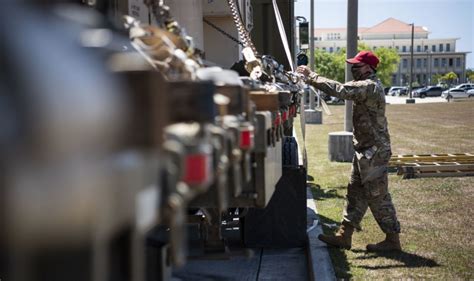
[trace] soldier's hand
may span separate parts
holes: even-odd
[[[310,68],[306,66],[302,65],[297,67],[296,72],[304,76],[304,78],[307,78],[312,72]]]

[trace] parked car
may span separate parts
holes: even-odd
[[[398,86],[394,86],[396,87],[390,87],[389,91],[388,91],[387,95],[391,96],[395,96],[395,92],[400,89],[404,87]]]
[[[474,84],[470,83],[465,83],[458,85],[453,88],[458,89],[462,89],[468,91],[466,90],[474,89]]]
[[[417,90],[425,88],[425,86],[413,86],[411,92],[413,97],[415,91],[417,91]]]
[[[474,98],[474,89],[471,89],[466,92],[469,98]]]
[[[453,99],[460,98],[467,98],[471,96],[474,96],[474,93],[469,94],[468,91],[465,90],[460,88],[451,88],[451,89],[444,91],[443,91],[441,96],[442,98],[446,98],[449,101]]]
[[[441,96],[443,90],[441,87],[435,86],[429,86],[427,87],[421,88],[413,91],[413,97],[425,98],[426,97],[432,97]]]
[[[393,96],[399,96],[406,95],[408,90],[408,88],[406,87],[400,87],[399,89],[395,90],[395,93],[394,91]]]

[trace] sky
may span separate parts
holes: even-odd
[[[413,23],[417,26],[422,26],[427,27],[430,33],[427,37],[432,39],[441,38],[459,38],[456,44],[456,51],[474,52],[474,0],[359,0],[358,23],[358,27],[370,27],[377,24],[390,17],[400,20],[407,23]],[[347,0],[314,0],[315,11],[315,28],[346,27],[347,13]],[[310,20],[310,0],[297,0],[295,4],[295,16],[303,16]],[[474,53],[467,54],[467,68],[474,68]]]

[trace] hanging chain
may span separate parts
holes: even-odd
[[[251,48],[255,55],[257,55],[257,51],[250,37],[250,36],[243,23],[240,14],[237,4],[235,0],[228,0],[228,4],[230,8],[234,22],[235,25],[237,29],[239,36],[243,41],[244,47],[249,47]]]
[[[238,44],[242,46],[244,46],[244,43],[231,35],[224,30],[217,26],[211,22],[204,18],[203,21],[207,24],[212,27],[219,32],[230,39],[231,40]]]

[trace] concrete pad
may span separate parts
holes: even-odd
[[[305,109],[305,117],[306,123],[311,124],[322,124],[323,114],[322,116],[322,111],[318,110],[311,109],[307,109],[306,111]]]
[[[329,133],[328,146],[328,156],[330,161],[341,162],[352,162],[353,157],[354,153],[353,143],[352,138],[353,140],[353,133],[351,132],[339,131],[341,132],[333,132]]]

